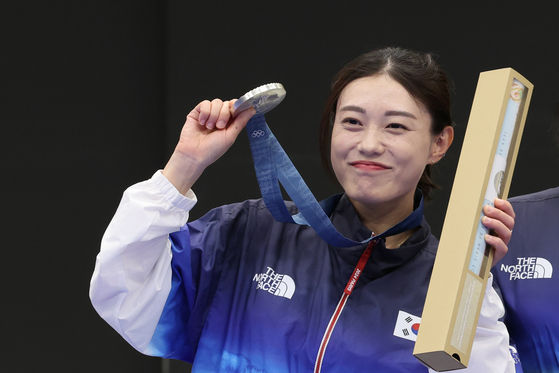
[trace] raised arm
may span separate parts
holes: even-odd
[[[223,101],[216,99],[211,102],[206,100],[197,105],[188,115],[186,122],[182,129],[179,141],[172,156],[162,172],[165,176],[177,189],[183,196],[188,191],[203,172],[205,168],[222,156],[233,143],[250,118],[255,112],[253,108],[248,109],[235,118],[232,118],[232,107],[235,101]]]
[[[150,348],[150,343],[171,288],[172,273],[171,266],[172,253],[169,234],[178,231],[187,221],[189,211],[196,202],[196,197],[190,189],[206,167],[222,156],[233,143],[254,112],[252,108],[243,112],[237,118],[232,118],[231,109],[234,102],[217,100],[203,101],[190,112],[184,125],[176,148],[163,172],[157,172],[150,180],[134,185],[126,191],[116,212],[103,237],[90,286],[90,298],[97,312],[131,344],[141,352],[156,355],[161,353]]]

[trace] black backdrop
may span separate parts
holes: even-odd
[[[108,372],[175,372],[187,370],[187,365],[142,356],[126,344],[94,311],[88,299],[88,286],[101,237],[126,186],[147,178],[164,165],[173,148],[186,114],[202,99],[233,98],[263,83],[282,82],[288,93],[283,103],[267,116],[270,126],[319,199],[338,190],[320,170],[317,146],[317,123],[334,73],[355,56],[376,47],[392,45],[433,52],[455,81],[454,108],[457,136],[452,149],[435,170],[435,179],[442,187],[426,212],[436,235],[440,231],[479,72],[504,67],[513,67],[536,85],[510,195],[523,194],[559,185],[559,150],[555,147],[551,128],[553,107],[559,96],[559,38],[556,1],[393,1],[251,2],[201,2],[141,0],[53,1],[4,0],[0,5],[0,97],[2,190],[2,301],[1,370],[13,372],[51,371]],[[205,173],[195,188],[201,203],[191,213],[196,218],[213,206],[259,196],[244,133],[228,154]]]

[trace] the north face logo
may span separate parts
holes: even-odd
[[[296,286],[293,280],[290,276],[276,273],[272,268],[268,267],[266,273],[256,274],[252,280],[257,282],[257,288],[268,292],[274,295],[284,297],[291,299],[295,291]]]
[[[527,257],[523,258],[517,258],[517,265],[509,265],[501,264],[501,271],[510,273],[510,280],[527,279],[551,278],[553,273],[553,266],[549,261],[543,258],[535,257]]]

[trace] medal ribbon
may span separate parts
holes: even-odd
[[[289,158],[269,128],[263,114],[256,114],[249,121],[246,127],[248,135],[257,178],[263,199],[271,214],[277,221],[311,226],[323,240],[335,247],[349,247],[359,245],[371,241],[372,239],[390,236],[406,231],[421,224],[423,213],[423,198],[421,197],[418,207],[404,220],[382,233],[359,242],[347,238],[337,231],[330,221],[329,217],[342,195],[336,195],[318,202]],[[299,210],[299,214],[293,215],[288,211],[282,196],[278,180]]]

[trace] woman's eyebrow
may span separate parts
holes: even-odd
[[[408,117],[413,119],[417,119],[416,116],[411,113],[406,111],[402,111],[392,110],[393,111],[389,111],[385,112],[385,116],[401,116]]]
[[[364,108],[357,106],[353,105],[349,105],[341,108],[340,111],[353,111],[361,113],[366,114],[366,110]]]
[[[401,110],[392,110],[385,112],[384,116],[401,116],[408,117],[413,119],[417,119],[416,116],[409,112]],[[348,105],[341,108],[340,111],[354,111],[359,113],[366,114],[366,110],[363,108],[359,106],[353,105]]]

